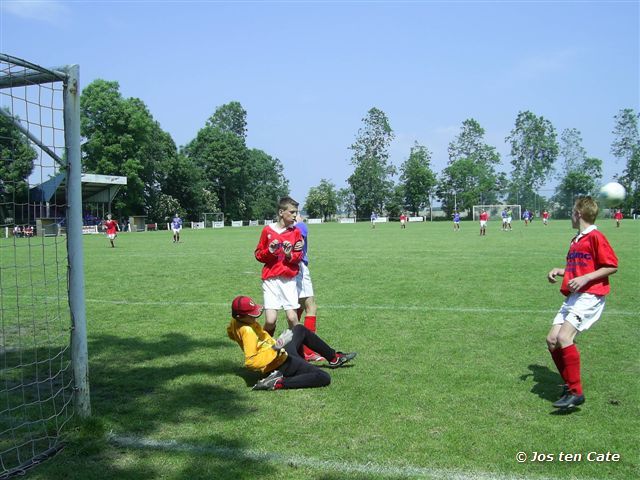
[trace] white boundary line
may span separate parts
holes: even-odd
[[[116,435],[110,432],[106,439],[111,443],[118,446],[128,448],[148,449],[199,454],[209,454],[219,457],[240,460],[249,460],[274,464],[291,467],[306,467],[324,471],[330,470],[336,473],[393,476],[407,478],[413,477],[452,480],[518,480],[534,478],[541,480],[553,480],[549,477],[536,477],[517,475],[508,475],[481,472],[467,473],[461,471],[410,466],[400,466],[379,464],[368,462],[363,464],[343,461],[330,461],[296,455],[285,455],[239,448],[238,449],[214,445],[203,446],[183,443],[173,440],[156,440],[148,438]]]
[[[515,308],[459,307],[441,307],[410,305],[366,305],[356,304],[334,305],[324,305],[319,305],[320,309],[350,310],[379,310],[402,311],[448,312],[483,313],[514,313],[537,314],[553,314],[557,313],[557,309],[542,309],[538,310]],[[203,302],[171,301],[140,301],[118,300],[86,299],[86,303],[102,303],[116,305],[162,306],[204,306],[213,307],[230,308],[230,303]],[[640,313],[621,310],[605,310],[606,316],[631,316],[640,317]]]

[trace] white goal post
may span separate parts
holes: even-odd
[[[210,212],[203,214],[204,218],[204,222],[205,228],[209,227],[216,228],[224,228],[224,212]]]
[[[473,220],[478,222],[480,213],[484,208],[489,214],[489,220],[496,220],[502,222],[502,211],[505,210],[508,212],[511,208],[511,213],[512,221],[521,219],[521,205],[506,204],[504,205],[474,205],[472,208]]]

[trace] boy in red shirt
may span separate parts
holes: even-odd
[[[578,234],[572,239],[564,268],[554,268],[548,274],[548,281],[555,284],[558,276],[563,276],[563,281],[560,289],[566,298],[555,318],[546,339],[549,351],[565,383],[562,397],[552,405],[555,407],[565,409],[580,405],[585,402],[580,375],[580,355],[574,341],[577,334],[590,328],[601,316],[605,303],[605,297],[610,290],[608,277],[617,271],[618,261],[616,255],[605,236],[597,228],[594,224],[598,211],[597,203],[589,196],[578,198],[574,204],[572,216],[572,227],[578,229]]]
[[[261,275],[264,299],[265,317],[264,330],[272,336],[275,332],[278,309],[284,309],[290,329],[299,323],[297,312],[299,305],[296,279],[299,269],[299,263],[303,256],[303,241],[300,231],[294,227],[298,211],[298,202],[287,196],[280,199],[278,206],[278,221],[263,228],[259,241],[254,253],[257,260],[264,264]]]
[[[107,219],[104,223],[104,228],[105,226],[107,236],[113,249],[115,246],[114,241],[117,236],[117,231],[119,231],[119,226],[117,221],[112,219],[112,215],[108,213]]]
[[[614,218],[616,222],[616,227],[619,228],[620,226],[621,220],[623,219],[623,215],[620,209],[617,209],[614,215]]]
[[[479,216],[480,226],[480,235],[485,237],[486,233],[486,225],[489,218],[489,214],[483,209],[480,214]]]

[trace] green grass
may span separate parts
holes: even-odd
[[[85,237],[86,290],[93,420],[67,427],[67,448],[28,474],[32,479],[245,479],[262,478],[336,480],[341,479],[444,478],[458,474],[469,477],[584,478],[640,478],[637,435],[640,430],[637,293],[640,282],[640,222],[627,221],[617,230],[609,219],[599,222],[621,260],[602,319],[578,340],[583,362],[583,381],[587,403],[570,415],[556,415],[551,404],[557,397],[560,380],[546,349],[545,336],[562,299],[558,285],[547,284],[546,274],[553,266],[562,266],[572,232],[568,221],[536,222],[526,228],[518,221],[512,232],[500,232],[497,222],[490,222],[487,237],[479,237],[476,223],[463,222],[461,232],[453,233],[450,223],[411,224],[405,231],[396,224],[316,225],[310,225],[310,265],[318,306],[318,333],[337,349],[358,351],[352,367],[331,371],[333,385],[322,389],[254,393],[249,388],[259,377],[242,369],[242,351],[226,337],[230,300],[240,293],[261,299],[260,266],[253,256],[259,228],[184,231],[181,244],[172,244],[170,232],[120,234],[112,250],[104,236]],[[619,453],[620,462],[558,462],[560,451],[586,454],[591,451]],[[555,454],[554,462],[515,462],[520,452]],[[135,447],[112,439],[137,438]],[[286,324],[280,316],[279,331]]]

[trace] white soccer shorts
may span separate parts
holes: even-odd
[[[603,311],[605,304],[605,296],[601,296],[588,293],[571,293],[565,300],[553,321],[553,325],[560,325],[567,321],[572,325],[580,332],[587,330],[599,319]]]
[[[118,234],[113,233],[115,234],[107,234],[107,237],[111,240],[115,239],[117,235]]]
[[[306,298],[313,297],[314,295],[313,287],[309,269],[307,265],[303,262],[299,263],[300,268],[299,272],[296,278],[297,290],[298,294],[298,298]]]
[[[172,229],[174,234],[177,234],[181,232],[181,228],[174,228]]]
[[[480,227],[485,227],[487,223],[487,221],[481,220],[480,223]]]
[[[297,310],[299,307],[297,285],[295,277],[289,278],[276,277],[262,281],[262,285],[264,298],[264,308],[276,310],[282,309],[287,310]]]

